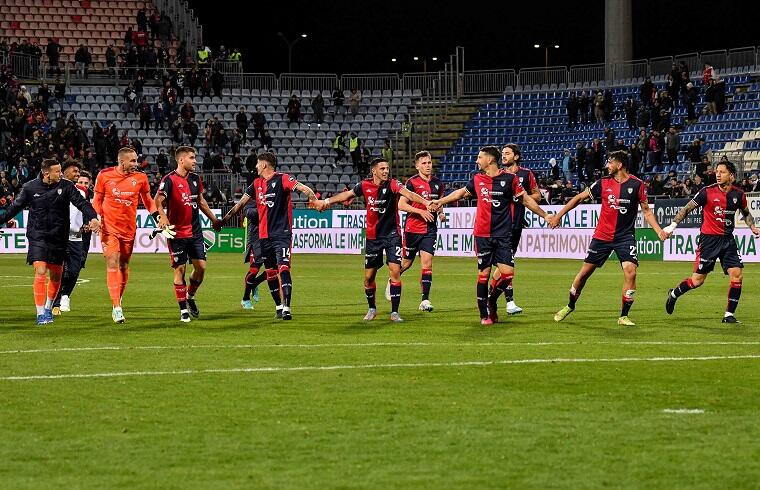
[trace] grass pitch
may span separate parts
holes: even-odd
[[[385,270],[378,276],[379,318],[368,325],[360,320],[365,312],[361,256],[295,256],[293,322],[274,321],[272,300],[264,289],[254,312],[239,307],[245,268],[237,254],[210,255],[208,275],[197,297],[202,317],[187,325],[179,322],[167,256],[135,255],[124,303],[127,324],[112,324],[102,257],[92,255],[72,298],[72,310],[45,327],[33,326],[32,271],[21,255],[0,255],[0,487],[6,488],[589,488],[596,487],[723,488],[755,487],[760,479],[760,347],[758,290],[759,266],[747,265],[737,327],[720,323],[729,281],[719,272],[711,274],[705,286],[681,298],[672,317],[664,313],[665,292],[690,273],[689,263],[641,263],[636,301],[630,315],[637,327],[617,327],[623,274],[613,261],[597,272],[583,292],[576,311],[558,325],[551,316],[567,302],[567,291],[581,261],[518,259],[514,298],[526,311],[492,327],[480,327],[475,302],[475,259],[436,258],[432,291],[433,313],[419,312],[419,264],[405,275],[401,314],[407,321],[399,326],[388,321],[389,305],[382,297]]]

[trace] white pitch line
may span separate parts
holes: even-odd
[[[92,373],[79,373],[44,375],[10,376],[0,377],[0,381],[17,381],[103,378],[211,374],[301,372],[310,372],[348,370],[379,369],[401,369],[451,367],[479,367],[530,364],[587,363],[653,362],[676,362],[730,360],[749,360],[760,359],[760,354],[749,354],[751,355],[686,357],[659,357],[637,358],[633,357],[615,358],[569,358],[523,359],[484,361],[463,361],[441,362],[350,365],[315,366],[227,368],[205,369],[193,369],[169,371],[139,371]]]
[[[474,342],[470,343],[422,342],[382,342],[360,343],[330,343],[308,344],[215,344],[183,345],[107,346],[47,348],[21,350],[23,349],[0,351],[1,355],[48,353],[113,351],[156,350],[171,350],[256,349],[275,348],[310,349],[329,348],[397,347],[438,347],[442,346],[459,347],[520,347],[566,346],[575,345],[579,346],[590,345],[659,346],[743,346],[753,346],[760,345],[760,341],[609,341],[587,342],[553,342]]]
[[[705,410],[701,409],[663,409],[662,411],[663,413],[672,414],[701,414],[705,413]]]

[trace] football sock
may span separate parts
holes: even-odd
[[[622,307],[620,317],[627,316],[634,301],[635,290],[630,289],[626,290],[622,297]]]
[[[581,292],[582,291],[576,291],[576,289],[575,288],[571,286],[569,293],[569,300],[568,305],[571,309],[575,309],[576,302],[580,296]]]
[[[46,276],[42,275],[35,274],[33,286],[34,297],[35,305],[37,309],[37,313],[38,315],[43,313],[46,300]]]
[[[112,301],[112,305],[115,307],[120,306],[121,290],[122,283],[121,278],[121,272],[119,268],[107,268],[107,285],[110,297]]]
[[[187,289],[185,284],[174,284],[175,295],[179,306],[180,310],[187,310]]]
[[[432,285],[432,270],[428,269],[422,269],[420,282],[421,286],[422,298],[423,301],[429,299],[430,290]]]
[[[480,314],[481,319],[488,318],[488,277],[479,275],[478,277],[476,290],[477,296],[477,302]]]
[[[376,309],[376,300],[375,302],[376,294],[376,284],[374,282],[365,287],[365,293],[368,305],[368,307],[372,309]]]
[[[61,285],[61,276],[63,268],[61,265],[48,264],[47,268],[51,271],[50,278],[47,285],[47,299],[45,303],[45,309],[51,309],[52,307]],[[57,276],[58,280],[53,280],[53,276]]]
[[[127,267],[123,267],[125,268],[119,270],[121,270],[121,277],[120,294],[120,298],[122,298],[124,294],[128,280],[129,274],[129,268]]]
[[[283,299],[282,303],[284,307],[289,307],[291,303],[292,291],[292,278],[290,272],[289,266],[280,266],[279,270],[282,287]]]
[[[489,295],[489,302],[496,304],[498,298],[502,291],[501,290],[497,291],[496,288],[497,285],[500,281],[501,277],[493,277],[490,282],[490,286],[488,291]]]
[[[507,288],[511,288],[511,284],[514,276],[508,275],[503,275],[493,288],[491,296],[493,299],[498,298],[501,293],[504,293],[506,297]]]
[[[399,282],[390,281],[390,287],[392,312],[398,312],[399,307],[401,298],[402,284],[399,280]]]
[[[279,277],[277,271],[273,269],[266,269],[266,278],[270,291],[272,297],[276,306],[280,306],[281,304],[280,286]]]
[[[742,287],[742,283],[735,281],[730,281],[730,287],[728,293],[728,301],[726,309],[726,313],[734,314],[738,305],[741,294]]]
[[[191,277],[189,280],[189,286],[187,290],[187,296],[189,299],[193,299],[196,293],[202,282],[202,280],[196,280]]]
[[[693,283],[691,277],[684,280],[674,289],[672,294],[675,299],[692,289],[694,289],[697,287]]]

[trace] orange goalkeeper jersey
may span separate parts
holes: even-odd
[[[138,202],[138,197],[149,212],[156,212],[156,206],[150,195],[150,188],[146,174],[139,172],[128,174],[123,174],[115,167],[111,167],[100,172],[97,177],[95,187],[94,208],[102,218],[101,231],[105,234],[112,234],[121,238],[134,239],[136,231],[136,218]]]

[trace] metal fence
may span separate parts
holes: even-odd
[[[405,90],[419,90],[423,92],[431,87],[434,80],[438,77],[437,73],[431,72],[413,72],[409,73],[405,73],[402,78],[402,88]]]
[[[576,65],[570,66],[568,78],[569,83],[578,83],[605,80],[606,75],[606,66],[603,62],[598,64],[594,64]]]
[[[630,61],[626,61],[612,64],[611,69],[612,72],[609,78],[620,80],[640,78],[645,77],[649,75],[649,66],[647,60],[634,60]]]
[[[15,75],[20,78],[25,79],[40,79],[40,67],[41,61],[40,57],[15,52],[8,55],[7,64],[11,66]]]
[[[756,51],[754,47],[747,47],[743,48],[730,49],[728,53],[727,67],[731,68],[737,68],[753,66],[757,65],[756,58]]]
[[[395,73],[377,73],[373,74],[345,74],[340,77],[340,85],[343,90],[351,90],[356,89],[362,92],[378,90],[381,91],[388,90],[392,91],[399,90],[401,84],[401,80],[399,75]]]
[[[657,76],[666,75],[671,72],[673,65],[673,56],[667,56],[665,57],[651,58],[649,61],[649,69],[648,76]]]
[[[279,87],[281,91],[303,90],[307,90],[311,91],[316,90],[333,90],[339,86],[339,77],[335,74],[295,74],[287,73],[281,75],[279,81]]]
[[[566,67],[562,66],[553,66],[555,67],[532,68],[524,68],[519,71],[517,84],[526,87],[544,87],[549,88],[553,86],[559,86],[559,84],[567,84],[568,78],[568,72]]]
[[[699,58],[700,64],[698,64],[698,70],[702,70],[702,64],[709,63],[714,69],[718,70],[722,70],[728,67],[728,55],[726,50],[717,50],[715,51],[703,52],[699,54]]]
[[[462,90],[465,95],[482,94],[502,94],[507,86],[514,87],[517,81],[517,75],[515,70],[479,70],[477,71],[465,71],[462,78]]]
[[[251,90],[269,90],[269,91],[278,89],[278,80],[275,74],[271,73],[261,74],[255,74],[247,73],[242,75],[242,87],[240,88]]]
[[[703,68],[700,59],[699,53],[694,53],[678,55],[674,57],[675,62],[679,64],[684,61],[690,72],[701,72]]]
[[[223,194],[224,200],[234,196],[236,192],[240,190],[244,191],[246,187],[246,183],[245,179],[242,175],[234,173],[218,172],[199,172],[200,176],[204,184],[204,187],[213,194],[217,189]]]

